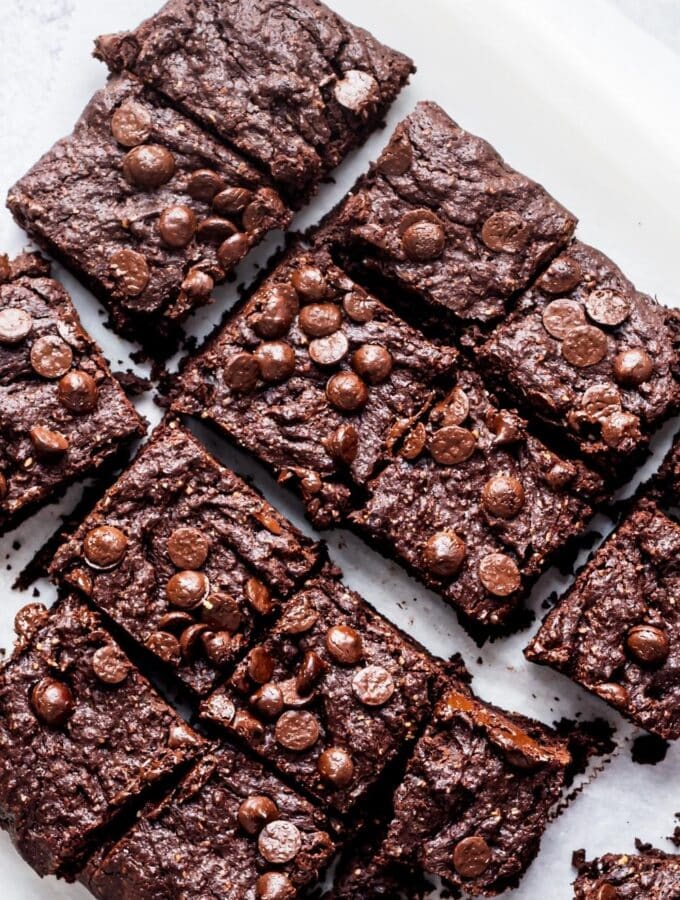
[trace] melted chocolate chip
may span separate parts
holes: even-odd
[[[63,406],[73,413],[81,415],[92,412],[97,407],[98,401],[98,389],[94,378],[84,371],[78,370],[71,370],[60,379],[57,390],[59,400]]]
[[[349,350],[349,343],[347,338],[343,331],[337,331],[329,336],[312,340],[309,346],[309,355],[313,362],[322,367],[328,367],[338,365],[345,357]]]
[[[426,262],[436,259],[442,255],[446,244],[446,233],[441,222],[426,219],[411,223],[402,233],[402,246],[407,257],[413,262]]]
[[[114,112],[111,121],[111,131],[116,141],[121,145],[127,148],[135,147],[147,141],[151,133],[152,121],[150,112],[139,104],[131,100],[127,100]]]
[[[166,584],[166,596],[168,601],[173,607],[183,610],[190,610],[195,608],[207,597],[210,587],[208,578],[201,572],[190,570],[183,570],[172,576]]]
[[[251,795],[239,805],[237,817],[241,828],[250,835],[257,835],[265,825],[276,820],[279,814],[278,808],[275,802],[265,795]]]
[[[33,320],[30,314],[21,309],[15,308],[5,308],[0,311],[0,344],[15,345],[23,341],[32,330]]]
[[[75,703],[71,689],[64,683],[54,678],[44,677],[32,689],[30,698],[33,711],[39,720],[45,724],[56,728],[65,725],[75,709]]]
[[[519,214],[511,210],[495,212],[484,222],[481,232],[482,241],[492,251],[514,253],[522,249],[528,242],[531,230],[529,224],[525,222]]]
[[[598,328],[588,325],[575,326],[565,335],[561,348],[562,355],[565,360],[576,367],[581,368],[589,367],[598,363],[606,356],[608,347],[606,335]]]
[[[435,461],[442,465],[455,465],[465,461],[474,453],[476,447],[477,439],[473,432],[459,426],[451,425],[438,429],[431,437],[429,443],[429,451]]]
[[[343,371],[332,376],[326,386],[326,394],[332,405],[341,411],[349,413],[356,412],[363,408],[368,400],[368,389],[360,377],[353,372]]]
[[[194,199],[209,202],[225,187],[224,179],[217,173],[208,169],[200,169],[192,173],[187,184],[187,193]]]
[[[150,278],[149,266],[145,257],[138,252],[128,249],[122,249],[117,251],[111,256],[109,261],[112,274],[116,281],[121,292],[127,297],[135,297],[141,294],[147,286]]]
[[[479,565],[479,578],[484,587],[495,596],[506,597],[516,592],[521,587],[521,577],[516,564],[510,557],[501,553],[490,553],[483,557]]]
[[[256,646],[249,652],[247,660],[247,669],[249,677],[255,682],[259,684],[264,684],[271,680],[274,670],[275,665],[274,660],[264,646]]]
[[[34,450],[38,456],[43,459],[49,459],[61,456],[67,452],[69,448],[69,442],[67,437],[58,431],[49,429],[43,426],[35,426],[30,429],[29,434]]]
[[[193,623],[183,630],[179,638],[180,652],[183,659],[188,660],[193,659],[196,654],[199,640],[202,639],[208,630],[205,624]]]
[[[317,762],[317,770],[323,781],[337,789],[342,789],[350,784],[354,776],[354,763],[349,753],[344,749],[337,747],[329,747],[321,753]]]
[[[602,683],[593,687],[594,692],[604,700],[617,708],[621,709],[626,707],[628,703],[629,697],[627,689],[621,685],[613,683]]]
[[[283,713],[277,721],[275,728],[275,734],[277,742],[286,749],[299,752],[309,749],[319,740],[320,730],[318,722],[314,715],[304,710],[290,710]]]
[[[293,287],[303,301],[308,302],[317,302],[323,300],[326,296],[328,287],[325,276],[321,269],[315,266],[304,266],[293,273],[291,281]]]
[[[300,327],[306,335],[312,338],[326,337],[335,333],[342,326],[342,313],[337,305],[330,303],[311,303],[300,310],[299,321]]]
[[[454,387],[444,399],[433,408],[431,415],[431,420],[441,426],[460,425],[469,417],[470,407],[469,399],[464,390],[459,387]]]
[[[606,383],[590,385],[581,398],[581,409],[587,421],[594,423],[602,421],[617,412],[621,407],[621,395],[614,385]]]
[[[232,636],[229,632],[223,631],[206,631],[200,635],[203,651],[207,659],[214,665],[218,667],[224,667],[232,661],[234,650]]]
[[[172,563],[179,569],[198,569],[206,562],[210,549],[210,539],[197,528],[187,526],[174,529],[167,540],[167,550]]]
[[[221,244],[238,233],[238,229],[230,220],[216,216],[209,216],[198,223],[196,227],[196,237],[201,241],[217,245]]]
[[[348,625],[338,625],[328,628],[325,637],[325,647],[334,660],[344,665],[355,665],[360,661],[363,655],[363,645],[361,637],[357,630]]]
[[[189,297],[197,300],[206,299],[210,296],[214,286],[214,279],[207,273],[196,267],[190,269],[182,282],[181,287],[182,291]]]
[[[415,426],[404,439],[403,443],[398,454],[403,458],[410,461],[414,460],[422,453],[427,441],[427,432],[423,423],[417,423]]]
[[[278,623],[277,629],[283,634],[295,635],[304,633],[310,630],[316,623],[319,617],[319,613],[315,607],[312,599],[308,596],[303,595],[299,597],[287,607]]]
[[[46,624],[49,618],[49,613],[46,607],[41,603],[31,603],[21,608],[17,613],[14,620],[14,631],[20,637],[30,640],[37,632],[41,628]]]
[[[318,681],[326,670],[326,665],[321,657],[314,651],[307,651],[304,656],[296,674],[295,683],[296,690],[300,696],[308,696]]]
[[[599,325],[610,326],[616,326],[622,324],[630,314],[630,304],[626,298],[608,289],[599,289],[591,292],[585,302],[586,307],[589,317]]]
[[[613,364],[614,376],[618,383],[627,387],[636,387],[650,379],[654,369],[652,360],[648,353],[642,348],[630,348],[618,354],[615,358]]]
[[[608,446],[614,448],[622,446],[628,441],[637,441],[640,436],[640,432],[639,428],[640,422],[639,418],[633,414],[622,411],[618,411],[601,421],[601,434],[603,439]]]
[[[364,344],[352,354],[352,368],[370,385],[376,385],[385,381],[391,374],[393,362],[390,352],[383,346],[376,344]]]
[[[127,658],[119,648],[112,644],[108,644],[95,651],[92,662],[94,672],[98,679],[108,685],[118,685],[125,681],[131,668]]]
[[[256,893],[258,900],[293,900],[297,895],[297,891],[287,875],[281,872],[268,872],[259,877],[256,883]]]
[[[280,338],[287,334],[299,310],[299,303],[297,295],[290,286],[279,284],[270,287],[261,295],[258,301],[258,312],[249,318],[249,323],[257,335],[261,338],[270,340]]]
[[[230,270],[238,264],[248,252],[250,245],[247,236],[240,232],[232,235],[224,240],[220,245],[217,252],[218,260],[225,272]]]
[[[201,620],[212,629],[223,631],[233,634],[237,632],[242,622],[242,614],[237,601],[228,594],[221,592],[216,592],[210,594],[203,602],[201,606]]]
[[[357,671],[352,680],[352,687],[355,694],[362,703],[369,706],[381,706],[387,703],[393,695],[395,690],[395,685],[393,677],[384,667],[377,665],[369,665]]]
[[[561,299],[550,302],[543,311],[542,316],[543,326],[550,335],[558,340],[562,340],[575,328],[585,324],[586,320],[583,308],[579,302],[567,299]]]
[[[646,666],[652,666],[664,663],[670,653],[670,642],[667,632],[655,626],[644,624],[631,628],[626,637],[626,647],[631,656],[639,663]]]
[[[123,174],[126,180],[130,185],[145,190],[156,189],[169,181],[175,173],[175,160],[173,155],[167,148],[154,144],[146,144],[132,148],[123,160]]]
[[[433,533],[425,544],[423,550],[423,559],[428,572],[438,576],[446,578],[451,577],[457,573],[461,567],[466,555],[466,547],[464,541],[452,531],[444,530]]]
[[[518,515],[524,506],[525,500],[525,493],[521,482],[512,476],[499,475],[493,477],[486,482],[482,491],[482,504],[488,514],[504,519],[511,519]]]
[[[474,835],[458,841],[453,854],[453,863],[456,870],[463,878],[474,878],[480,876],[488,867],[491,861],[491,851],[485,839],[480,836]]]
[[[356,288],[353,291],[346,293],[343,299],[343,308],[347,316],[353,321],[362,324],[372,321],[375,315],[375,303],[362,289]]]
[[[254,355],[245,351],[234,353],[224,365],[225,382],[231,390],[240,393],[248,393],[256,387],[260,374],[260,370],[258,362]]]
[[[246,599],[253,609],[260,615],[267,615],[271,613],[273,606],[270,590],[257,578],[251,577],[246,584]]]
[[[551,295],[563,294],[571,291],[577,287],[582,277],[582,271],[579,262],[568,255],[562,255],[553,261],[538,282],[540,289]]]
[[[159,233],[164,243],[171,248],[178,249],[186,247],[191,241],[196,233],[197,225],[196,217],[192,210],[186,205],[176,205],[163,210],[159,218]]]
[[[253,195],[251,191],[244,187],[230,186],[213,196],[212,201],[213,208],[220,215],[235,215],[241,213],[251,201]]]
[[[179,642],[174,636],[166,632],[154,632],[146,640],[145,645],[149,651],[153,653],[167,664],[178,665],[181,658],[181,650]]]
[[[83,542],[83,553],[86,561],[91,567],[102,570],[112,568],[120,563],[126,553],[128,545],[128,538],[121,530],[113,526],[103,525],[91,529],[86,535]]]
[[[291,345],[284,341],[271,341],[262,343],[256,350],[254,355],[258,365],[260,377],[267,383],[280,383],[291,377],[295,371],[296,361],[295,353]]]
[[[278,717],[284,709],[284,697],[280,686],[271,682],[267,682],[259,687],[257,691],[250,697],[249,701],[251,706],[261,715],[271,719]]]
[[[249,232],[268,227],[285,212],[285,207],[279,195],[273,190],[269,188],[261,188],[243,212],[243,226]]]
[[[70,369],[73,361],[73,352],[67,343],[57,336],[48,335],[39,338],[33,343],[30,353],[31,365],[35,372],[45,378],[51,379],[60,378]]]
[[[357,455],[359,438],[358,432],[354,425],[350,424],[343,424],[334,432],[330,436],[326,441],[326,447],[329,453],[335,460],[348,466],[352,464]]]
[[[406,134],[400,134],[392,139],[390,143],[383,152],[378,161],[377,167],[380,172],[388,177],[399,176],[406,173],[411,166],[413,159],[413,152],[411,142]]]

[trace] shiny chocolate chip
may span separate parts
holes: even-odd
[[[485,872],[491,861],[491,851],[483,836],[473,835],[463,839],[456,844],[453,855],[453,864],[459,875],[464,878],[476,878]]]
[[[332,458],[348,466],[352,464],[357,455],[359,438],[358,432],[354,425],[350,424],[343,424],[325,440],[325,445]]]
[[[271,613],[273,606],[270,590],[257,578],[251,577],[246,584],[246,598],[251,607],[260,615],[267,615]]]
[[[507,410],[492,410],[487,417],[487,425],[493,432],[495,436],[494,443],[498,446],[506,446],[523,441],[525,437],[524,422],[517,414]]]
[[[267,682],[259,687],[251,696],[249,700],[250,705],[261,715],[269,719],[273,719],[278,717],[284,709],[284,697],[280,686],[272,682]]]
[[[342,624],[330,627],[327,631],[325,637],[325,647],[334,660],[344,665],[356,665],[361,659],[363,655],[363,643],[359,632],[351,626]]]
[[[401,239],[404,252],[410,261],[419,262],[426,262],[439,258],[443,253],[446,243],[446,233],[442,223],[427,219],[414,222],[407,227],[403,233]]]
[[[230,356],[224,367],[225,382],[232,391],[240,393],[249,393],[256,387],[260,374],[260,370],[258,362],[254,355],[245,351],[240,351]]]
[[[27,605],[21,608],[17,613],[14,619],[14,631],[20,637],[27,639],[31,639],[37,632],[41,628],[46,624],[49,618],[49,613],[44,604],[35,602]]]
[[[568,362],[578,368],[586,368],[597,364],[606,356],[608,347],[607,338],[603,331],[594,326],[586,325],[572,327],[564,337],[561,347],[562,356]]]
[[[188,194],[194,199],[209,202],[225,187],[224,179],[217,173],[208,169],[201,169],[193,172],[190,177],[188,182],[187,189]]]
[[[159,231],[162,241],[169,247],[176,249],[184,248],[192,241],[197,228],[197,221],[194,212],[186,205],[179,204],[166,208],[159,216]]]
[[[369,665],[357,671],[352,680],[352,687],[355,694],[362,703],[368,706],[377,707],[384,705],[392,698],[395,690],[394,679],[387,669],[378,665]]]
[[[296,293],[289,285],[278,284],[270,287],[261,293],[258,299],[258,312],[250,317],[249,323],[259,338],[271,340],[283,337],[288,333],[299,310],[299,301]]]
[[[629,699],[628,690],[620,684],[610,683],[602,683],[593,687],[594,692],[604,700],[616,708],[623,709],[627,706]]]
[[[159,617],[158,625],[161,630],[176,634],[179,634],[196,621],[190,613],[177,610],[173,610]]]
[[[368,389],[362,379],[355,372],[343,371],[332,376],[326,386],[326,394],[330,403],[340,411],[349,413],[356,412],[362,409],[368,401]]]
[[[601,434],[603,439],[608,446],[612,448],[620,447],[629,442],[636,442],[640,437],[640,420],[636,415],[623,411],[618,411],[601,421]]]
[[[213,208],[220,215],[235,215],[241,213],[250,202],[253,196],[252,191],[244,187],[230,186],[213,196],[212,201]]]
[[[86,561],[91,567],[104,570],[112,568],[120,563],[126,553],[128,545],[128,538],[121,530],[113,526],[101,525],[88,531],[83,541],[83,553]]]
[[[652,359],[643,348],[630,348],[618,354],[615,358],[613,364],[614,376],[618,383],[626,387],[637,387],[651,378],[654,370]]]
[[[451,425],[438,429],[431,437],[429,443],[429,451],[435,461],[442,465],[456,465],[468,459],[475,451],[477,439],[473,432],[459,426]]]
[[[378,344],[364,344],[355,351],[352,356],[352,368],[370,385],[376,385],[385,381],[391,373],[393,365],[393,360],[389,351],[384,347]]]
[[[152,633],[145,641],[146,648],[164,662],[173,665],[178,665],[181,658],[181,651],[179,641],[171,633],[161,631]]]
[[[543,326],[550,335],[559,340],[563,340],[574,328],[586,324],[585,313],[581,304],[574,300],[566,299],[560,299],[549,302],[544,309],[542,315]]]
[[[470,404],[468,396],[462,388],[458,387],[454,387],[445,398],[434,407],[431,416],[431,420],[441,426],[458,425],[462,425],[468,417],[470,412]]]
[[[357,288],[345,294],[343,298],[343,309],[349,319],[360,324],[364,324],[372,321],[375,315],[375,302],[362,289]]]
[[[206,562],[210,549],[210,540],[204,533],[197,528],[188,526],[183,526],[173,530],[167,540],[167,550],[172,563],[179,569],[198,569]]]
[[[487,513],[502,519],[511,519],[518,515],[525,503],[525,494],[524,489],[520,481],[512,476],[502,475],[497,475],[488,480],[485,484],[482,491],[482,504]]]
[[[406,134],[398,134],[391,141],[378,160],[377,167],[380,172],[388,177],[399,176],[406,173],[411,166],[413,159],[413,152],[411,142]]]
[[[214,287],[214,280],[210,275],[199,268],[194,267],[189,270],[181,284],[181,288],[188,297],[192,299],[199,300],[207,299],[211,294]]]
[[[99,680],[108,685],[118,685],[125,681],[130,670],[130,664],[126,656],[119,648],[112,644],[108,644],[96,650],[92,660],[93,671]]]
[[[59,400],[63,406],[73,413],[81,415],[94,411],[98,403],[98,387],[93,377],[82,370],[73,370],[63,375],[59,382],[57,392]]]
[[[75,707],[74,697],[69,687],[63,682],[50,677],[44,677],[32,689],[30,697],[31,705],[35,714],[40,721],[52,727],[60,727],[66,724],[73,712]]]
[[[267,383],[280,383],[290,378],[294,374],[296,363],[295,352],[290,344],[284,341],[279,340],[261,343],[255,351],[254,356],[258,365],[260,377]]]
[[[505,210],[494,213],[484,222],[481,232],[481,237],[484,244],[491,250],[498,252],[516,253],[526,245],[529,239],[531,230],[529,224],[525,222],[519,214],[511,210]]]
[[[538,282],[540,289],[549,294],[554,295],[567,293],[575,289],[580,282],[583,274],[581,267],[577,260],[567,255],[562,255],[553,261]]]
[[[258,900],[292,900],[296,897],[298,892],[288,876],[282,872],[269,872],[262,875],[257,879],[255,889]]]
[[[156,189],[169,181],[175,173],[175,160],[173,155],[167,148],[154,144],[146,144],[135,147],[127,153],[123,161],[123,175],[129,184],[140,189],[147,190]]]
[[[265,825],[276,820],[280,814],[275,802],[267,796],[254,794],[246,798],[240,805],[237,814],[239,824],[246,833],[253,836],[259,833]]]
[[[509,556],[501,553],[490,553],[483,557],[479,565],[479,578],[484,587],[495,596],[506,597],[516,592],[521,587],[521,577],[516,564]]]
[[[112,254],[109,261],[112,274],[117,283],[119,289],[125,296],[132,297],[139,296],[146,288],[150,279],[150,270],[146,258],[139,252],[128,249],[121,249]]]
[[[73,353],[68,344],[56,335],[48,335],[39,338],[33,343],[30,353],[31,365],[35,372],[45,378],[54,379],[62,377],[71,367],[73,360]]]
[[[301,595],[286,608],[278,624],[278,630],[283,634],[295,635],[304,633],[312,629],[318,620],[319,614],[315,606],[313,601],[309,596]]]
[[[147,141],[151,133],[152,119],[150,112],[140,104],[132,100],[127,100],[116,109],[111,119],[111,132],[116,141],[125,148],[133,148]]]
[[[349,343],[347,337],[343,331],[338,331],[326,337],[316,338],[310,342],[308,352],[312,361],[318,365],[324,367],[329,367],[337,365],[343,360],[349,351]]]
[[[170,578],[166,586],[166,597],[171,606],[183,610],[191,610],[200,604],[208,595],[210,586],[208,578],[201,572],[190,570],[184,570],[177,573]]]
[[[216,216],[210,216],[198,222],[196,229],[196,236],[200,241],[220,245],[229,238],[237,234],[238,230],[236,226],[229,220]]]
[[[310,303],[300,311],[299,322],[301,328],[308,337],[315,338],[325,337],[338,331],[342,324],[342,313],[337,305],[330,303]]]
[[[248,655],[247,660],[247,669],[249,677],[255,682],[259,684],[263,684],[270,681],[274,672],[275,663],[271,655],[264,646],[259,645],[253,648]]]
[[[635,626],[629,630],[626,639],[626,647],[631,656],[639,663],[646,666],[652,666],[664,663],[670,653],[670,643],[668,633],[662,629],[649,624]]]
[[[236,266],[243,258],[247,254],[250,245],[247,237],[245,234],[238,232],[225,239],[220,245],[217,252],[218,260],[223,269],[227,272]]]
[[[245,229],[250,232],[263,228],[269,228],[285,214],[286,208],[279,195],[272,188],[261,188],[243,211],[243,224]]]
[[[234,654],[234,645],[232,636],[229,632],[223,631],[206,631],[200,635],[201,644],[206,657],[212,664],[218,667],[223,667],[231,662]]]
[[[442,530],[431,535],[426,542],[423,549],[423,560],[426,568],[429,573],[445,578],[453,577],[460,569],[466,556],[466,547],[464,542],[455,532],[448,530]]]
[[[585,301],[586,309],[590,318],[598,324],[612,327],[622,324],[630,315],[630,304],[626,298],[609,289],[598,289],[591,292]]]
[[[202,603],[200,613],[202,621],[211,628],[220,631],[225,631],[232,634],[237,633],[242,621],[242,614],[237,601],[228,594],[221,592],[211,593]]]
[[[276,865],[283,865],[296,857],[302,848],[302,838],[299,830],[293,823],[279,819],[266,824],[260,832],[258,840],[258,848],[261,855],[269,862]]]
[[[318,741],[320,734],[319,724],[314,715],[304,710],[290,710],[283,713],[277,721],[275,727],[275,736],[278,743],[285,748],[297,752],[302,752],[312,747]]]
[[[291,280],[292,285],[302,301],[307,302],[318,302],[322,300],[326,297],[328,288],[326,278],[321,269],[315,266],[307,265],[300,268],[293,273]]]
[[[33,324],[33,320],[30,314],[21,309],[11,307],[0,310],[0,343],[7,345],[15,345],[20,343],[28,336],[32,329]]]
[[[206,624],[193,623],[181,632],[179,639],[180,650],[182,658],[186,660],[190,660],[194,658],[197,652],[199,641],[208,630]]]
[[[339,789],[346,787],[352,782],[354,775],[354,765],[351,755],[341,747],[329,747],[321,753],[317,761],[317,770],[323,781],[334,788]]]
[[[415,426],[406,436],[399,451],[399,455],[403,458],[410,461],[414,460],[421,454],[425,447],[427,440],[427,432],[423,423],[417,423]]]
[[[68,451],[69,447],[69,441],[67,437],[60,432],[55,430],[49,429],[43,426],[35,426],[30,429],[29,434],[34,450],[38,457],[45,459],[50,459],[60,457]]]
[[[307,651],[304,655],[296,674],[295,681],[296,690],[299,695],[304,696],[309,694],[326,670],[326,665],[321,657],[314,651]]]
[[[621,395],[615,386],[606,382],[592,385],[585,391],[581,399],[580,406],[583,414],[587,421],[593,423],[599,422],[615,413],[621,409]]]

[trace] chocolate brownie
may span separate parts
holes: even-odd
[[[207,695],[223,672],[248,648],[255,630],[275,612],[279,604],[313,568],[319,556],[319,547],[300,533],[255,491],[214,459],[193,436],[175,423],[160,427],[134,461],[55,556],[50,570],[55,577],[80,589],[100,609],[166,665],[193,692]]]
[[[580,573],[574,584],[548,615],[524,654],[532,661],[548,665],[562,672],[609,703],[640,726],[666,739],[680,738],[680,643],[677,638],[680,621],[676,601],[680,587],[680,526],[666,516],[651,500],[641,500]]]
[[[363,486],[391,445],[431,401],[436,383],[453,368],[456,356],[451,348],[437,346],[405,323],[333,265],[327,250],[293,250],[199,355],[190,361],[174,391],[174,409],[206,418],[273,469],[282,481],[292,482],[301,490],[310,519],[320,528],[343,519],[352,501],[353,488]]]
[[[607,470],[625,471],[645,447],[653,430],[679,408],[680,386],[676,377],[678,312],[666,309],[650,297],[640,293],[605,255],[576,240],[520,299],[512,315],[501,324],[479,353],[479,360],[490,376],[521,406],[571,440],[586,457]]]
[[[286,603],[280,619],[263,642],[250,651],[228,682],[202,703],[203,719],[218,723],[302,787],[344,814],[360,804],[386,767],[408,748],[431,710],[433,700],[444,677],[445,665],[394,627],[339,581],[335,572],[329,568]]]
[[[578,900],[680,900],[680,856],[670,855],[655,849],[649,849],[637,854],[608,854],[585,864],[580,870],[579,875],[574,884],[574,897]]]
[[[50,612],[36,602],[19,611],[14,624],[20,639],[10,660],[0,670],[0,826],[7,830],[26,861],[41,875],[56,873],[71,878],[101,833],[121,812],[140,799],[151,786],[172,773],[202,750],[203,741],[166,705],[129,661],[95,615],[74,595],[68,595]]]
[[[49,277],[49,264],[38,255],[25,254],[11,261],[0,255],[0,459],[0,532],[14,526],[41,503],[54,498],[73,480],[86,476],[145,430],[143,422],[129,403],[98,348],[83,329],[69,297],[61,285]]]
[[[240,156],[228,149],[129,75],[116,76],[91,99],[70,137],[60,140],[9,192],[8,205],[18,223],[89,286],[109,308],[116,330],[161,352],[177,333],[177,323],[195,308],[209,301],[213,288],[270,229],[286,227],[291,214],[270,182]]]
[[[126,68],[269,171],[296,204],[302,201],[341,160],[382,123],[383,116],[414,70],[411,60],[379,43],[369,33],[348,23],[317,0],[172,0],[133,31],[98,38],[96,52],[115,72]]]
[[[541,187],[508,166],[488,143],[457,126],[438,105],[420,102],[413,114],[400,124],[378,162],[326,223],[325,238],[390,284],[397,284],[408,296],[418,318],[425,313],[424,304],[462,321],[488,321],[503,316],[511,296],[528,285],[539,270],[568,243],[575,226],[575,219]]]
[[[119,900],[123,897],[138,900],[179,897],[185,900],[218,897],[228,900],[283,900],[297,896],[300,890],[313,883],[332,857],[334,846],[327,820],[319,810],[247,757],[223,745],[201,760],[168,797],[146,812],[126,835],[91,859],[81,878],[98,900]]]
[[[537,853],[553,805],[561,791],[570,757],[565,744],[541,723],[513,714],[504,713],[458,690],[450,690],[439,702],[433,720],[416,746],[403,781],[394,795],[395,813],[382,852],[389,858],[419,867],[472,896],[492,896],[517,883]]]
[[[554,454],[526,430],[525,424],[513,410],[498,406],[475,373],[462,368],[457,385],[434,405],[427,418],[417,423],[397,447],[394,460],[368,484],[369,500],[350,518],[365,536],[391,558],[396,558],[458,609],[465,618],[483,626],[498,626],[512,614],[535,578],[545,570],[558,551],[563,552],[570,539],[583,533],[602,488],[601,479],[579,462]]]

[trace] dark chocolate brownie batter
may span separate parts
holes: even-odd
[[[503,316],[509,297],[529,285],[537,271],[569,242],[576,220],[539,185],[510,168],[488,143],[462,129],[435,103],[420,103],[413,114],[398,126],[390,142],[368,176],[362,178],[349,197],[330,218],[325,229],[327,239],[390,282],[409,292],[417,314],[424,314],[418,307],[428,303],[460,320],[490,320]]]
[[[46,500],[55,499],[71,481],[89,474],[130,441],[144,433],[144,425],[110,371],[96,344],[86,334],[64,287],[49,277],[49,264],[38,255],[26,254],[11,261],[0,255],[0,532],[8,529]]]
[[[473,896],[493,896],[516,883],[537,854],[551,808],[559,796],[570,757],[565,744],[541,723],[517,715],[504,713],[454,689],[442,697],[430,726],[418,743],[394,799],[395,813],[383,850],[387,857],[421,866],[426,872],[441,876],[445,882]]]
[[[109,308],[117,331],[161,351],[177,331],[175,323],[210,299],[212,289],[270,229],[287,227],[291,214],[267,178],[187,118],[171,109],[131,75],[116,76],[92,98],[70,137],[60,140],[9,192],[8,205],[18,223],[89,286]]]
[[[332,857],[334,845],[325,816],[315,807],[242,754],[223,746],[202,759],[167,798],[154,808],[147,810],[133,828],[112,846],[95,855],[80,878],[99,900],[158,900],[162,898],[242,900],[287,900],[299,896],[298,891],[313,883]]]
[[[576,240],[520,299],[514,312],[479,351],[479,358],[491,379],[531,414],[570,437],[586,457],[620,478],[648,443],[652,430],[679,408],[680,385],[676,379],[678,322],[677,312],[661,306],[649,296],[639,293],[607,256]]]
[[[51,567],[52,575],[78,588],[138,642],[171,668],[184,684],[199,695],[208,693],[225,670],[248,648],[254,630],[275,612],[282,597],[288,596],[318,561],[319,549],[266,502],[261,495],[220,464],[185,430],[174,423],[160,427],[133,463],[57,553]]]
[[[433,700],[442,686],[446,666],[384,619],[338,580],[336,573],[329,569],[290,600],[268,638],[248,654],[227,684],[203,702],[203,718],[219,723],[302,787],[343,813],[358,805],[389,763],[404,752],[431,711]]]
[[[102,627],[100,619],[73,595],[67,596],[50,612],[36,602],[19,611],[14,624],[19,638],[13,656],[0,671],[0,825],[9,832],[20,853],[40,875],[55,873],[72,877],[104,828],[124,809],[141,798],[148,787],[176,770],[181,763],[194,758],[202,748],[203,742],[152,689]]]
[[[452,370],[457,354],[450,348],[437,346],[397,317],[333,265],[326,250],[294,250],[196,358],[190,361],[174,390],[174,409],[206,418],[273,469],[281,481],[293,482],[301,490],[310,519],[320,528],[342,520],[350,504],[353,486],[362,486],[391,447],[433,399],[435,383]]]
[[[541,628],[525,651],[527,658],[535,662],[552,666],[608,702],[643,728],[665,739],[680,738],[680,654],[678,596],[680,589],[680,527],[665,515],[650,501],[641,501],[580,573],[572,587],[546,618]]]
[[[408,58],[380,44],[369,33],[348,23],[317,0],[172,0],[134,31],[100,37],[95,52],[114,70],[130,70],[249,157],[266,167],[294,201],[300,203],[340,161],[382,123],[383,116],[415,68]]]
[[[680,900],[680,856],[670,855],[654,848],[637,854],[608,854],[584,864],[574,884],[574,897],[578,900]]]
[[[512,614],[536,577],[545,570],[557,551],[563,551],[569,540],[583,533],[602,488],[601,480],[581,463],[557,456],[529,433],[515,411],[498,407],[476,374],[463,368],[456,387],[432,407],[429,418],[418,423],[404,438],[392,462],[367,486],[371,498],[350,518],[360,531],[385,554],[402,562],[428,586],[438,591],[468,619],[485,626],[497,626]]]

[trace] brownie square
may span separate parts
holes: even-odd
[[[274,615],[281,602],[316,565],[320,550],[234,473],[220,465],[192,435],[176,423],[160,426],[133,462],[56,554],[50,569],[55,578],[80,589],[101,610],[170,669],[195,694],[207,694],[222,675],[252,642],[253,633]]]
[[[320,528],[344,519],[355,488],[363,486],[393,442],[432,400],[435,385],[452,369],[457,355],[451,348],[436,346],[345,275],[322,249],[297,249],[288,256],[197,357],[189,361],[174,391],[174,410],[196,414],[212,423],[274,470],[280,480],[294,483],[302,493],[308,516]]]
[[[286,0],[274,3],[269,0],[172,0],[133,31],[98,38],[96,53],[115,72],[126,68],[269,171],[297,204],[303,201],[329,171],[376,128],[414,69],[412,61],[378,42],[369,33],[350,24],[317,0]]]
[[[577,221],[539,185],[510,168],[487,142],[461,129],[436,103],[424,102],[398,126],[382,156],[326,224],[326,238],[354,260],[405,292],[416,317],[423,317],[423,304],[459,321],[489,321],[503,316],[511,296],[528,285],[537,272],[568,243]]]
[[[146,429],[111,372],[98,347],[83,329],[68,294],[59,283],[49,277],[49,264],[38,255],[25,254],[11,261],[0,255],[0,455],[0,531],[9,530],[44,501],[56,499],[68,484],[91,473]]]
[[[458,690],[451,690],[440,700],[432,722],[417,745],[394,799],[395,813],[382,852],[397,861],[418,866],[471,896],[492,896],[516,885],[537,853],[552,807],[561,793],[570,759],[565,743],[543,724],[518,715],[502,712]]]
[[[273,228],[286,228],[291,215],[269,180],[245,160],[167,104],[135,78],[125,74],[113,78],[89,103],[70,136],[59,141],[9,192],[8,205],[15,218],[31,237],[70,268],[107,305],[117,331],[160,352],[169,350],[178,333],[177,323],[199,306],[208,302],[215,282],[222,281],[254,244]]]
[[[677,378],[678,315],[637,290],[612,261],[593,248],[575,240],[520,299],[512,315],[502,323],[479,352],[479,360],[493,380],[534,417],[555,429],[562,438],[569,437],[585,457],[609,472],[626,473],[645,448],[654,429],[679,408],[680,388]]]
[[[574,584],[545,619],[540,629],[524,652],[531,661],[551,666],[608,702],[638,725],[666,739],[680,738],[680,686],[676,675],[680,664],[680,644],[677,638],[680,622],[676,601],[680,587],[680,526],[669,518],[650,500],[639,502],[579,574]]]
[[[279,620],[262,643],[251,650],[227,683],[202,703],[202,718],[220,724],[298,785],[342,813],[358,809],[387,766],[406,751],[429,714],[447,664],[437,660],[372,609],[358,595],[344,586],[329,568],[288,601]]]
[[[583,533],[602,490],[601,479],[580,462],[556,455],[526,430],[526,424],[513,410],[499,406],[475,373],[462,369],[456,386],[434,406],[425,420],[418,422],[397,447],[393,461],[368,484],[369,500],[350,517],[354,525],[386,555],[397,560],[456,607],[465,620],[486,627],[495,627],[508,620],[534,581],[571,539]]]
[[[57,874],[72,878],[105,828],[152,787],[202,751],[203,741],[167,706],[129,661],[93,613],[74,595],[68,595],[50,612],[36,602],[18,612],[14,625],[20,638],[11,658],[0,671],[0,826],[7,830],[23,857],[40,875]]]
[[[680,856],[667,854],[659,850],[649,849],[636,854],[607,854],[584,865],[574,884],[574,897],[578,900],[616,900],[620,898],[627,900],[678,900],[680,896]]]
[[[122,897],[149,900],[172,897],[195,898],[219,897],[228,900],[247,900],[296,897],[306,886],[311,885],[333,856],[334,843],[324,814],[249,758],[223,745],[201,760],[170,795],[154,808],[147,810],[128,833],[93,858],[80,878],[99,900],[118,900]]]

